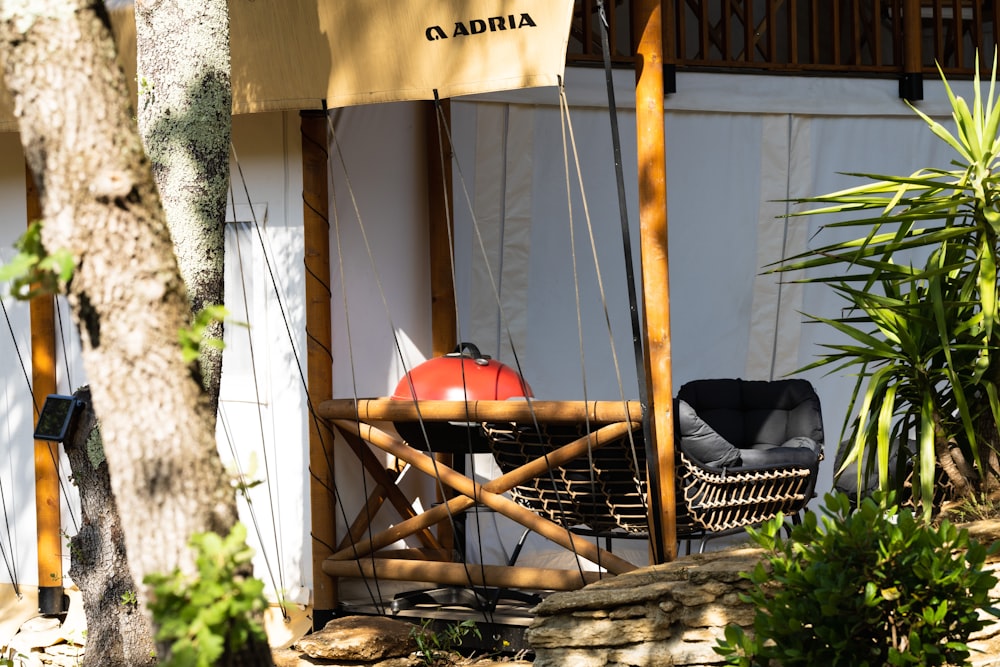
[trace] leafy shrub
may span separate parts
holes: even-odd
[[[990,607],[990,591],[998,580],[983,568],[987,554],[994,551],[970,539],[967,532],[946,521],[935,527],[915,517],[911,511],[895,507],[890,496],[884,504],[868,498],[855,509],[844,494],[828,494],[821,523],[811,511],[792,530],[789,539],[781,539],[781,516],[750,534],[769,554],[752,572],[744,574],[754,585],[742,599],[756,607],[753,636],[731,624],[715,649],[729,664],[744,667],[776,665],[794,666],[866,667],[964,664],[970,654],[966,639],[987,624],[980,611]]]
[[[268,605],[261,581],[245,574],[250,568],[253,552],[246,544],[246,526],[236,522],[230,534],[224,537],[210,532],[193,536],[190,543],[196,554],[197,575],[186,576],[177,569],[168,575],[150,574],[143,581],[153,587],[153,598],[148,605],[159,628],[156,640],[171,642],[171,657],[163,664],[176,667],[209,667],[227,653],[244,646],[254,637],[259,641],[266,641],[265,633],[256,618],[263,614]]]
[[[481,640],[481,631],[473,620],[469,619],[447,625],[441,632],[434,632],[431,628],[433,619],[425,619],[419,627],[415,626],[411,628],[410,635],[416,642],[419,654],[426,665],[431,666],[444,663],[447,654],[456,651],[462,643],[464,637],[470,634]]]

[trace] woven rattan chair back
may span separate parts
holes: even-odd
[[[648,534],[646,452],[641,429],[637,429],[561,466],[552,466],[548,473],[513,488],[510,493],[516,501],[543,517],[574,531],[605,536],[624,535],[636,536]],[[788,517],[797,517],[814,495],[818,464],[749,469],[713,469],[700,464],[675,446],[677,537],[683,541],[726,534],[761,524],[781,513]],[[505,474],[586,435],[587,424],[549,424],[483,423],[483,431],[498,465]],[[807,436],[822,438],[822,424],[809,424]],[[814,393],[806,382],[807,389],[797,384],[796,389]],[[759,419],[760,405],[755,404],[755,419]],[[695,388],[705,390],[707,385],[697,384]],[[590,424],[590,432],[599,426]]]
[[[622,531],[628,533],[644,533],[648,532],[647,505],[646,460],[641,431],[634,431],[592,450],[587,454],[511,490],[513,498],[536,513],[566,528],[580,527],[601,534]],[[538,426],[510,423],[483,425],[484,432],[491,443],[494,457],[501,470],[506,473],[586,435],[586,425],[542,424]]]

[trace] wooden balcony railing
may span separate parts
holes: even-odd
[[[978,52],[981,67],[989,69],[997,43],[998,7],[999,0],[663,0],[664,56],[679,69],[717,69],[892,76],[919,71],[936,77],[936,62],[950,76],[971,76]],[[600,62],[602,55],[596,0],[577,0],[570,45],[570,63]],[[634,50],[631,42],[632,0],[604,0],[614,61],[626,64]]]

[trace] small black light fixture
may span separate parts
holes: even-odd
[[[900,74],[898,94],[900,98],[909,102],[915,102],[923,100],[923,76],[921,72],[913,72]]]
[[[62,442],[69,436],[79,410],[83,406],[84,402],[72,396],[53,394],[46,396],[34,433],[34,439],[39,440]]]

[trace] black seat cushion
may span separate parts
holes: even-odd
[[[708,467],[721,468],[740,464],[741,451],[725,439],[700,418],[693,408],[686,402],[682,400],[676,400],[676,408],[681,448],[684,453]]]
[[[741,469],[785,467],[812,467],[817,463],[818,455],[811,447],[805,446],[803,447],[773,447],[762,449],[749,449],[741,450]]]
[[[705,422],[728,442],[740,449],[779,447],[798,437],[811,439],[818,455],[823,450],[823,432],[820,402],[811,384],[804,379],[788,379],[773,381],[751,381],[739,379],[708,379],[688,382],[678,391],[678,399],[687,402]]]

